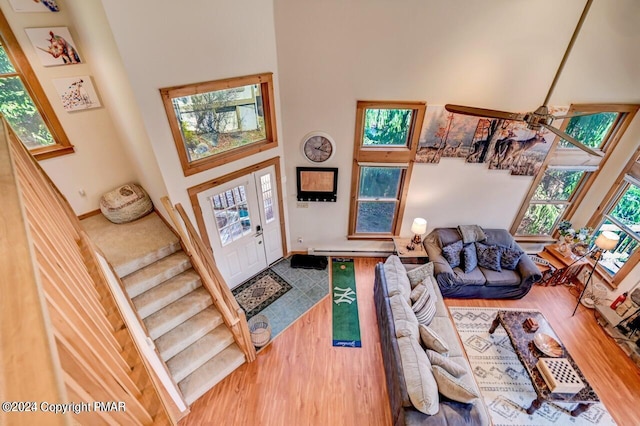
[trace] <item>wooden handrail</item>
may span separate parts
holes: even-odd
[[[0,205],[4,206],[0,226],[0,269],[3,275],[0,284],[0,369],[3,375],[0,384],[0,394],[3,400],[26,401],[44,401],[48,403],[84,402],[92,406],[93,401],[123,401],[126,411],[74,410],[64,415],[47,413],[40,408],[31,414],[15,413],[0,414],[0,424],[112,424],[163,425],[170,424],[169,417],[119,311],[105,277],[90,250],[91,246],[69,204],[2,118],[0,124]]]
[[[162,202],[172,221],[175,229],[181,239],[187,253],[191,259],[193,267],[200,275],[204,286],[210,293],[216,307],[221,313],[226,324],[230,329],[236,342],[245,355],[248,362],[254,361],[256,357],[256,351],[251,339],[245,313],[238,304],[217,267],[212,255],[206,248],[202,240],[196,231],[181,204],[176,204],[175,209],[168,197],[163,197]],[[176,210],[181,219],[179,220],[176,214]]]

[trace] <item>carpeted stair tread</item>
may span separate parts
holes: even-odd
[[[234,338],[231,332],[223,325],[213,330],[182,351],[167,362],[167,366],[175,381],[179,382],[216,355],[222,351],[234,342]]]
[[[192,268],[177,275],[172,278],[132,299],[132,301],[138,312],[139,316],[143,319],[156,312],[185,295],[201,286],[200,276]]]
[[[245,362],[245,358],[242,352],[235,343],[234,343],[191,373],[191,374],[181,381],[178,384],[186,401],[189,405],[218,383],[234,370]]]
[[[101,214],[88,217],[80,222],[87,233],[104,254],[107,259],[113,266],[118,276],[123,277],[136,271],[164,257],[181,249],[178,238],[154,211],[150,214],[131,223],[117,224],[111,223]]]
[[[182,323],[204,309],[212,304],[212,300],[209,294],[204,288],[200,287],[151,315],[143,320],[152,339],[156,339]]]
[[[122,281],[130,298],[134,298],[161,283],[183,272],[191,267],[190,258],[181,250],[180,250],[147,266],[146,267],[128,275]]]
[[[176,242],[160,248],[157,251],[151,252],[142,257],[133,259],[126,263],[114,268],[119,277],[123,278],[159,260],[172,254],[181,249],[180,243]]]
[[[203,336],[218,326],[223,323],[222,316],[215,307],[210,306],[201,312],[193,316],[172,330],[156,339],[155,343],[161,358],[165,361],[171,358]]]

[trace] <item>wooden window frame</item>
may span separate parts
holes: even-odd
[[[277,147],[278,143],[277,138],[273,78],[272,72],[252,75],[164,88],[160,90],[167,116],[184,175],[189,176],[273,148]],[[258,83],[261,87],[265,124],[265,139],[249,144],[193,161],[189,161],[178,120],[175,114],[172,102],[173,98],[181,97],[244,86]]]
[[[381,240],[390,238],[399,234],[405,207],[408,190],[421,130],[426,108],[426,102],[398,101],[357,101],[354,149],[352,169],[351,192],[348,232],[347,238],[351,240],[370,239]],[[396,206],[391,233],[356,233],[358,197],[360,184],[360,170],[362,166],[368,167],[374,165],[403,168],[398,191],[398,202]],[[413,110],[411,122],[406,146],[363,146],[365,109],[409,109]]]
[[[6,53],[15,70],[15,76],[21,80],[35,106],[39,112],[55,143],[51,145],[28,150],[37,160],[43,160],[73,153],[74,147],[69,140],[51,105],[34,72],[29,62],[11,29],[2,11],[0,11],[0,39]]]
[[[572,104],[567,114],[575,112],[616,112],[620,114],[606,136],[600,148],[604,154],[603,158],[597,163],[597,170],[585,173],[567,203],[567,207],[556,223],[556,227],[561,220],[571,220],[577,209],[610,157],[640,107],[640,105],[624,104]],[[516,235],[517,230],[529,207],[534,194],[545,173],[550,166],[557,150],[576,149],[579,148],[559,148],[560,137],[556,137],[548,154],[539,172],[534,178],[529,189],[511,226],[510,231],[515,237],[518,242],[547,243],[555,242],[557,235],[557,230],[553,230],[551,235]],[[571,119],[565,119],[559,129],[565,131]],[[581,168],[576,163],[576,169]]]
[[[592,216],[587,223],[587,226],[596,229],[606,219],[606,215],[621,198],[630,183],[624,178],[634,170],[633,175],[640,174],[640,147],[638,147],[635,153],[628,162]],[[601,267],[598,264],[596,270],[599,276],[613,288],[617,288],[627,275],[637,266],[640,261],[640,249],[637,249],[629,258],[618,272],[612,276]]]

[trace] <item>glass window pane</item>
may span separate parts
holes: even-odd
[[[615,112],[604,112],[596,114],[571,118],[566,129],[567,133],[586,145],[593,148],[601,148],[605,138],[619,114]],[[560,146],[565,147],[573,147],[575,146],[561,139]]]
[[[176,98],[172,99],[175,112],[182,134],[184,144],[190,161],[201,159],[242,146],[265,140],[266,136],[261,89],[259,83],[235,88],[220,90]]]
[[[408,145],[408,137],[411,124],[413,110],[409,109],[365,109],[364,124],[363,145],[368,146],[382,145],[385,146],[404,146]]]
[[[262,196],[264,207],[264,211],[266,222],[269,223],[274,220],[273,203],[273,195],[271,189],[271,177],[270,173],[265,175],[261,176],[261,184]]]
[[[0,78],[0,111],[4,116],[9,124],[28,149],[41,148],[39,147],[54,145],[55,143],[40,114],[21,81],[19,77]]]
[[[361,233],[391,233],[395,214],[396,202],[358,202],[357,220],[356,227],[356,232]]]
[[[11,73],[15,72],[15,69],[9,60],[5,50],[4,50],[3,46],[0,45],[0,74]]]
[[[374,199],[385,198],[397,198],[399,189],[402,168],[382,167],[360,167],[360,174],[359,194],[360,198],[370,198]]]
[[[640,235],[640,188],[634,185],[630,185],[628,189],[624,193],[613,209],[610,214],[612,216],[623,224],[631,229],[635,233]]]
[[[581,171],[558,170],[554,169],[547,169],[533,196],[532,200],[549,201],[565,201],[569,200],[585,172]]]
[[[638,241],[610,221],[606,219],[594,235],[593,242],[602,231],[610,231],[619,235],[620,239],[615,249],[613,250],[604,252],[600,261],[600,265],[611,275],[615,275],[626,262],[634,251],[638,249],[639,245]]]
[[[566,206],[565,205],[551,204],[530,204],[528,209],[516,232],[517,235],[550,235],[555,226],[556,223],[562,214]]]

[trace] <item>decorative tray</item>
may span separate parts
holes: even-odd
[[[559,342],[552,337],[547,334],[539,332],[535,334],[533,340],[534,344],[541,352],[550,357],[558,357],[562,356],[564,352]]]

